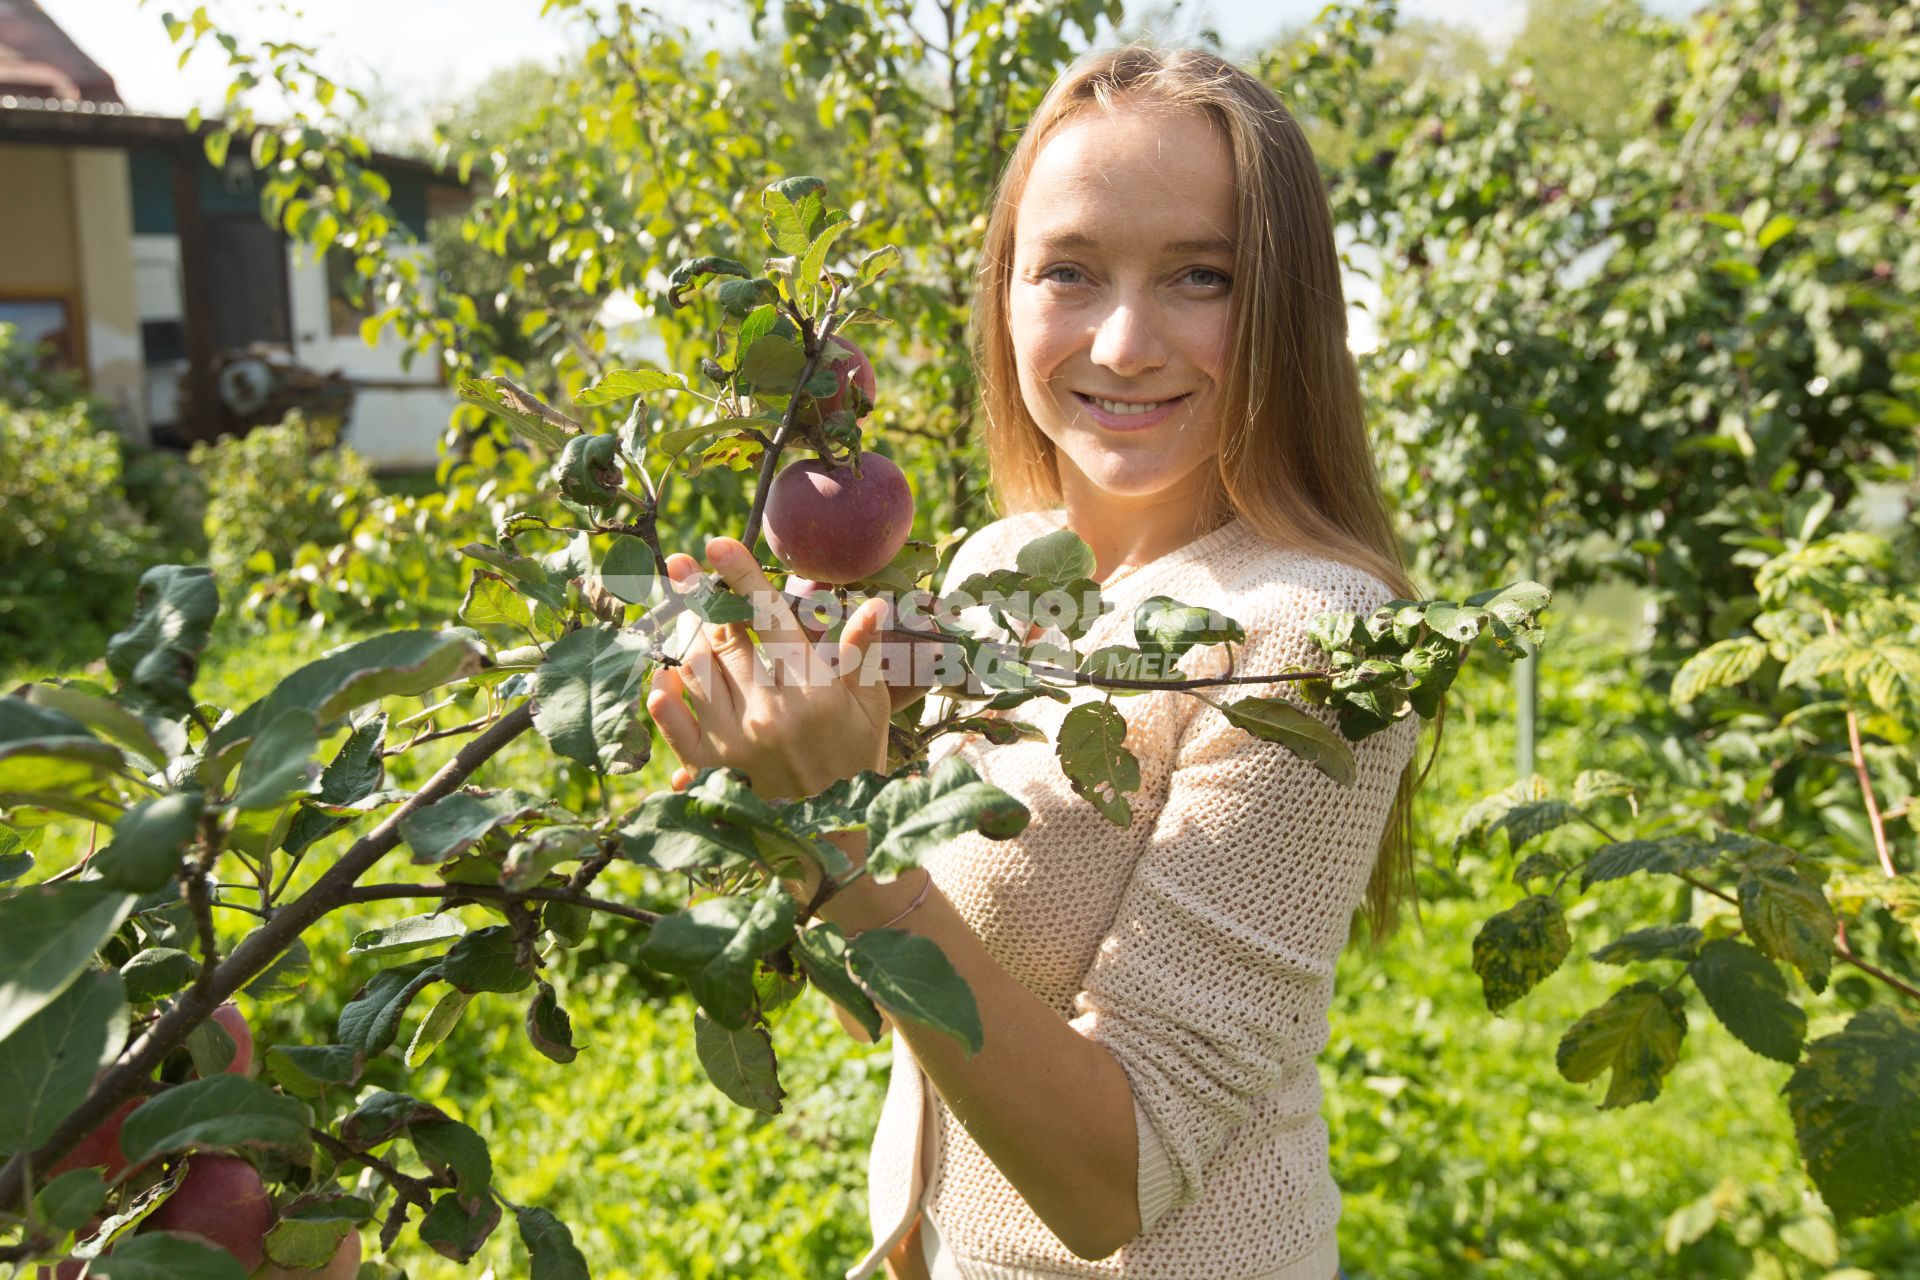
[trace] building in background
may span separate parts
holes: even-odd
[[[402,364],[404,345],[387,329],[376,347],[360,340],[361,310],[348,299],[340,261],[308,253],[263,219],[248,146],[237,143],[217,169],[184,119],[133,112],[120,99],[110,78],[31,0],[0,0],[0,320],[50,348],[49,358],[80,372],[97,395],[117,407],[130,437],[159,444],[184,444],[241,429],[289,403],[345,410],[344,441],[385,469],[429,466],[456,400],[432,359]],[[469,197],[462,185],[424,162],[377,154],[372,166],[390,182],[394,212],[424,245],[428,219],[464,210]]]

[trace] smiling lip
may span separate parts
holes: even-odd
[[[1098,424],[1112,431],[1125,432],[1142,430],[1164,421],[1181,407],[1186,399],[1185,395],[1168,400],[1157,410],[1125,415],[1116,415],[1101,408],[1089,397],[1081,393],[1074,393],[1079,404]],[[1150,401],[1120,401],[1124,403],[1153,403]],[[1112,397],[1102,397],[1106,399],[1119,399]]]

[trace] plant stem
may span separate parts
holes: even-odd
[[[352,888],[340,899],[337,906],[393,899],[424,898],[462,898],[513,903],[530,900],[568,903],[647,925],[654,925],[660,919],[656,913],[584,895],[567,888],[541,887],[517,890],[496,886],[453,884],[378,884]]]
[[[1871,776],[1864,758],[1858,715],[1849,696],[1847,700],[1846,717],[1851,758],[1874,838],[1875,848],[1881,867],[1888,878],[1896,877],[1898,873],[1892,860],[1886,837],[1884,824],[1873,789]],[[1839,630],[1830,610],[1822,607],[1822,616],[1829,637],[1839,637]]]

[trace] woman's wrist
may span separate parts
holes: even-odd
[[[838,927],[849,938],[867,929],[909,926],[917,910],[923,907],[931,892],[931,876],[922,868],[911,868],[884,885],[867,876],[862,876],[841,888],[818,911],[819,918]]]

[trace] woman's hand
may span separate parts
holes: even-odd
[[[658,670],[646,708],[682,765],[675,782],[701,768],[720,765],[743,771],[762,798],[803,799],[864,770],[885,770],[891,697],[878,672],[863,672],[868,650],[886,622],[887,603],[869,599],[848,619],[838,642],[812,643],[783,598],[764,576],[749,550],[734,538],[715,538],[707,544],[708,562],[732,590],[753,604],[764,655],[745,624],[700,625],[699,636],[677,666]],[[678,587],[690,587],[700,571],[692,557],[678,554],[667,557],[668,572]]]

